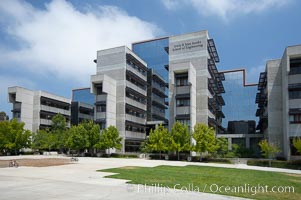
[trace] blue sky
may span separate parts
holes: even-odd
[[[259,72],[264,70],[266,60],[281,57],[286,46],[301,44],[301,28],[300,24],[301,16],[301,1],[297,0],[162,0],[147,1],[137,0],[68,0],[49,0],[45,1],[30,0],[26,1],[8,0],[0,0],[0,109],[10,114],[11,105],[7,103],[7,87],[17,85],[37,90],[44,90],[70,98],[72,88],[89,87],[89,77],[96,72],[96,67],[93,61],[98,50],[125,44],[129,46],[133,42],[163,36],[180,34],[207,29],[210,35],[215,41],[221,61],[217,67],[221,70],[237,68],[246,68],[248,72],[247,83],[257,82]]]

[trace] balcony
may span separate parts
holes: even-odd
[[[98,119],[106,119],[106,112],[96,112],[95,116],[97,120]]]
[[[40,124],[43,125],[51,126],[52,124],[52,120],[46,119],[40,119]]]
[[[140,77],[142,79],[146,81],[147,80],[146,73],[146,71],[144,76],[138,69],[137,69],[132,65],[128,63],[127,66],[127,70],[128,70]]]
[[[91,120],[92,119],[93,121],[93,115],[86,114],[80,113],[78,115],[79,118],[84,119]]]
[[[147,108],[147,106],[146,105],[132,99],[128,97],[126,97],[126,103],[127,103],[135,107],[139,108],[143,110],[146,110]]]
[[[107,98],[107,95],[105,94],[101,94],[103,95],[96,95],[96,102],[103,102],[104,101],[105,102]]]
[[[20,111],[21,109],[21,103],[14,103],[13,106],[13,111]]]
[[[142,89],[143,88],[141,88],[134,84],[129,81],[126,81],[126,86],[138,92],[144,96],[148,95],[147,94],[147,91]]]
[[[152,95],[152,100],[156,102],[156,103],[162,105],[160,106],[166,108],[165,102],[165,98],[161,98],[155,95]]]
[[[45,111],[53,113],[59,113],[63,115],[69,116],[71,115],[71,111],[70,110],[66,110],[54,107],[47,106],[45,105],[41,105],[40,109],[43,111]]]
[[[190,114],[190,106],[182,106],[180,107],[176,107],[176,115],[185,115]]]
[[[165,117],[165,113],[163,110],[163,112],[159,109],[153,106],[152,105],[151,112],[152,113],[158,115],[158,116]]]
[[[176,92],[177,96],[179,94],[185,94],[190,93],[190,86],[188,85],[184,86],[177,86],[176,88]]]
[[[125,133],[125,137],[128,138],[143,139],[147,138],[146,137],[146,133],[136,132],[130,131],[126,131]]]
[[[143,124],[143,126],[146,122],[146,118],[142,118],[138,117],[128,114],[126,114],[126,120],[129,121],[140,124]]]

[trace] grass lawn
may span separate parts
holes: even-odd
[[[203,192],[221,194],[232,196],[236,196],[254,199],[277,199],[281,200],[286,199],[292,200],[293,199],[301,199],[301,175],[280,173],[276,172],[268,172],[252,170],[236,169],[212,167],[196,166],[191,165],[182,167],[172,166],[142,167],[126,167],[101,170],[103,172],[107,172],[118,173],[106,177],[112,178],[132,180],[128,183],[134,184],[153,185],[155,184],[173,189],[176,184],[180,184],[175,188],[187,187],[189,191],[196,190]],[[254,196],[255,188],[254,186],[258,186],[259,184],[265,188],[268,186],[268,191],[271,191],[273,186],[275,186],[274,191],[280,190],[280,192],[272,193],[274,192],[262,192],[259,188]],[[283,188],[286,186],[294,186],[294,193],[287,188]],[[242,191],[249,188],[249,193],[243,193]],[[217,184],[221,191],[214,192],[217,188]],[[224,192],[228,189],[228,192]]]

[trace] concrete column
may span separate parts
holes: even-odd
[[[231,150],[232,150],[232,138],[228,138],[228,149]]]
[[[250,138],[248,137],[246,137],[246,148],[250,148]]]

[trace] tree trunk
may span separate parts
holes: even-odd
[[[180,159],[179,151],[177,151],[178,162]]]
[[[159,151],[159,157],[161,161],[161,151]]]

